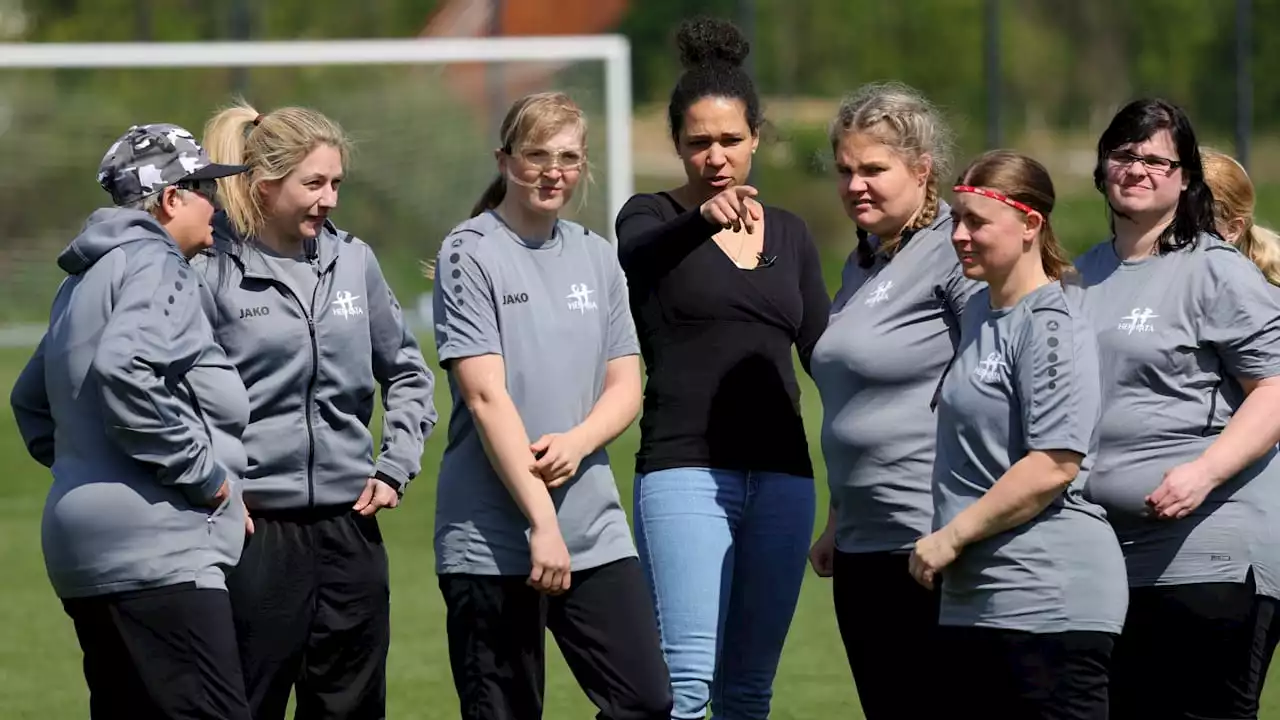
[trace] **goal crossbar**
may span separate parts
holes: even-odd
[[[610,220],[615,217],[633,191],[633,169],[631,139],[631,92],[630,43],[621,35],[360,40],[230,41],[166,43],[0,43],[0,69],[52,69],[265,67],[351,65],[436,64],[470,62],[552,62],[598,60],[605,63],[605,127],[608,158],[607,185]],[[613,238],[612,221],[603,233]]]

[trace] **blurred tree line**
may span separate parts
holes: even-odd
[[[1167,95],[1195,111],[1198,122],[1229,133],[1233,119],[1234,84],[1235,2],[1226,0],[1003,0],[999,2],[1003,120],[1011,131],[1095,127],[1137,92]],[[935,101],[977,121],[985,116],[983,0],[659,0],[637,1],[623,28],[635,47],[637,99],[655,99],[667,92],[680,67],[669,37],[680,19],[702,11],[737,18],[746,2],[754,3],[754,65],[761,91],[773,96],[838,96],[865,80],[895,78],[927,90]],[[1270,42],[1265,29],[1280,26],[1280,0],[1252,0],[1254,87],[1258,130],[1274,128],[1280,116],[1268,111],[1280,105],[1280,76],[1262,71],[1280,65],[1280,45]]]
[[[837,96],[865,79],[893,77],[928,89],[937,101],[971,118],[983,117],[985,92],[982,64],[984,0],[635,0],[620,29],[633,42],[636,99],[641,102],[662,99],[679,71],[671,35],[681,19],[701,12],[736,18],[749,3],[754,8],[753,61],[762,91],[772,96]],[[1000,3],[1004,117],[1010,128],[1074,128],[1094,124],[1137,90],[1165,94],[1198,111],[1196,119],[1226,133],[1231,128],[1233,103],[1234,3],[1230,0],[1004,0]],[[247,30],[257,39],[416,36],[441,0],[46,0],[20,0],[29,19],[25,38],[32,41],[201,40],[232,38]],[[1264,29],[1280,26],[1280,0],[1252,0],[1254,67],[1261,69],[1280,66],[1280,45],[1266,41]],[[1254,77],[1258,129],[1272,129],[1280,116],[1267,111],[1280,105],[1280,74],[1257,72]],[[248,13],[247,24],[236,16]]]
[[[106,145],[132,123],[166,120],[198,131],[212,111],[241,91],[262,110],[293,102],[317,106],[352,130],[358,145],[354,169],[344,189],[341,222],[378,246],[393,285],[408,297],[427,285],[417,274],[417,259],[433,256],[445,232],[462,219],[492,173],[490,127],[451,96],[438,67],[329,67],[317,56],[316,67],[194,70],[26,71],[0,73],[0,294],[25,301],[0,303],[0,322],[43,313],[59,274],[50,261],[90,209],[104,202],[92,175]],[[988,96],[983,65],[984,0],[634,0],[619,30],[632,42],[635,101],[642,116],[661,109],[680,70],[672,36],[681,19],[701,13],[736,18],[751,3],[752,65],[773,123],[770,151],[761,153],[756,180],[777,203],[799,212],[837,257],[849,231],[830,186],[825,125],[832,101],[867,80],[898,79],[917,86],[945,109],[959,133],[958,161],[982,148]],[[1101,212],[1084,178],[1096,135],[1118,106],[1135,95],[1161,94],[1187,107],[1202,136],[1228,149],[1234,117],[1235,2],[1223,0],[1000,0],[1001,118],[1007,143],[1035,153],[1082,199],[1078,226],[1058,227],[1070,239],[1091,243],[1103,229]],[[0,39],[40,42],[168,41],[413,37],[421,33],[439,0],[0,0]],[[1252,0],[1254,127],[1260,136],[1274,132],[1280,119],[1280,75],[1265,70],[1280,66],[1280,45],[1270,43],[1264,29],[1280,26],[1280,0]],[[598,116],[603,96],[600,64],[575,65],[553,79]],[[602,233],[612,224],[595,190],[581,220]],[[821,99],[817,113],[776,112],[789,99]],[[640,191],[667,185],[671,178],[638,177]],[[671,152],[668,145],[638,151]]]

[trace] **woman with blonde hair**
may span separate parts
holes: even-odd
[[[331,222],[346,164],[349,143],[338,124],[311,108],[285,107],[263,114],[245,104],[219,111],[205,126],[205,142],[212,158],[249,166],[246,174],[220,182],[219,195],[224,210],[215,217],[215,245],[202,264],[215,300],[208,311],[216,336],[250,392],[251,419],[243,437],[249,460],[244,496],[256,528],[228,582],[250,707],[258,720],[283,718],[292,689],[299,717],[382,718],[385,714],[385,664],[390,641],[388,561],[375,512],[394,507],[419,468],[424,441],[434,427],[433,379],[371,248]],[[375,455],[370,422],[378,387],[384,409],[380,451]]]
[[[897,83],[865,85],[842,104],[831,124],[830,139],[838,175],[838,192],[846,213],[857,227],[858,243],[846,262],[828,326],[813,351],[813,376],[823,404],[822,442],[831,500],[826,529],[812,547],[810,560],[818,575],[832,578],[836,615],[863,710],[868,719],[940,716],[949,713],[936,693],[917,693],[911,677],[936,656],[939,593],[914,583],[908,573],[908,558],[914,542],[929,532],[934,510],[929,481],[934,463],[937,424],[931,409],[944,374],[958,347],[960,318],[969,298],[982,284],[966,277],[951,247],[952,210],[941,197],[940,177],[946,177],[951,134],[941,113],[916,89]]]
[[[1201,148],[1201,155],[1204,171],[1204,180],[1213,195],[1215,226],[1219,234],[1228,242],[1234,245],[1256,265],[1273,288],[1280,286],[1280,235],[1271,229],[1257,225],[1254,215],[1256,200],[1255,188],[1245,168],[1228,154],[1208,148]],[[1257,496],[1256,501],[1271,520],[1267,523],[1271,528],[1280,525],[1280,493],[1271,492],[1267,489],[1249,486],[1246,491]],[[1280,622],[1270,627],[1260,648],[1260,663],[1258,678],[1266,679],[1276,646],[1280,643]],[[1271,532],[1267,538],[1272,545],[1280,544],[1280,538]],[[1271,570],[1270,565],[1258,565],[1255,570],[1265,574]],[[1259,681],[1257,690],[1259,697],[1264,684]],[[1272,554],[1280,558],[1280,553],[1273,549]]]
[[[1214,213],[1216,229],[1223,238],[1234,245],[1254,263],[1272,285],[1280,286],[1280,235],[1273,230],[1255,224],[1254,216],[1256,200],[1255,188],[1244,167],[1229,155],[1215,150],[1205,148],[1201,151],[1204,168],[1204,179],[1214,197]]]
[[[452,672],[464,720],[541,718],[545,670],[544,635],[549,628],[576,678],[605,720],[667,720],[673,703],[651,602],[605,449],[637,417],[641,394],[639,349],[627,302],[627,285],[612,245],[601,237],[558,216],[578,187],[587,166],[586,119],[578,106],[562,93],[538,93],[518,100],[505,117],[495,158],[498,174],[471,214],[446,237],[439,252],[433,301],[436,345],[453,397],[449,436],[438,476],[435,539],[436,570],[447,611],[447,632]]]

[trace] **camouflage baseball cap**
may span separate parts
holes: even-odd
[[[117,206],[124,206],[157,193],[178,182],[220,178],[244,172],[248,166],[215,164],[190,132],[176,125],[163,123],[132,126],[105,154],[99,168],[98,182],[109,193]]]

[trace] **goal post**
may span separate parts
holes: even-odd
[[[497,126],[510,103],[526,92],[556,89],[570,93],[590,119],[591,173],[564,214],[614,241],[614,219],[633,191],[631,56],[629,42],[621,35],[588,36],[135,43],[0,43],[0,217],[5,220],[0,252],[0,346],[14,343],[7,333],[16,325],[40,326],[63,273],[53,264],[57,253],[75,236],[84,218],[107,199],[93,181],[103,152],[131,123],[175,122],[200,135],[206,119],[244,88],[245,99],[265,112],[284,105],[312,106],[339,121],[356,142],[336,221],[377,248],[384,273],[408,309],[415,295],[424,298],[431,284],[419,274],[418,260],[433,258],[449,228],[462,221],[493,176]]]
[[[609,216],[613,219],[632,193],[631,122],[632,109],[630,43],[621,35],[582,36],[293,41],[226,41],[178,43],[0,43],[0,69],[188,68],[430,64],[478,62],[544,62],[598,60],[605,64],[605,111]],[[612,239],[613,229],[607,228],[605,233]]]

